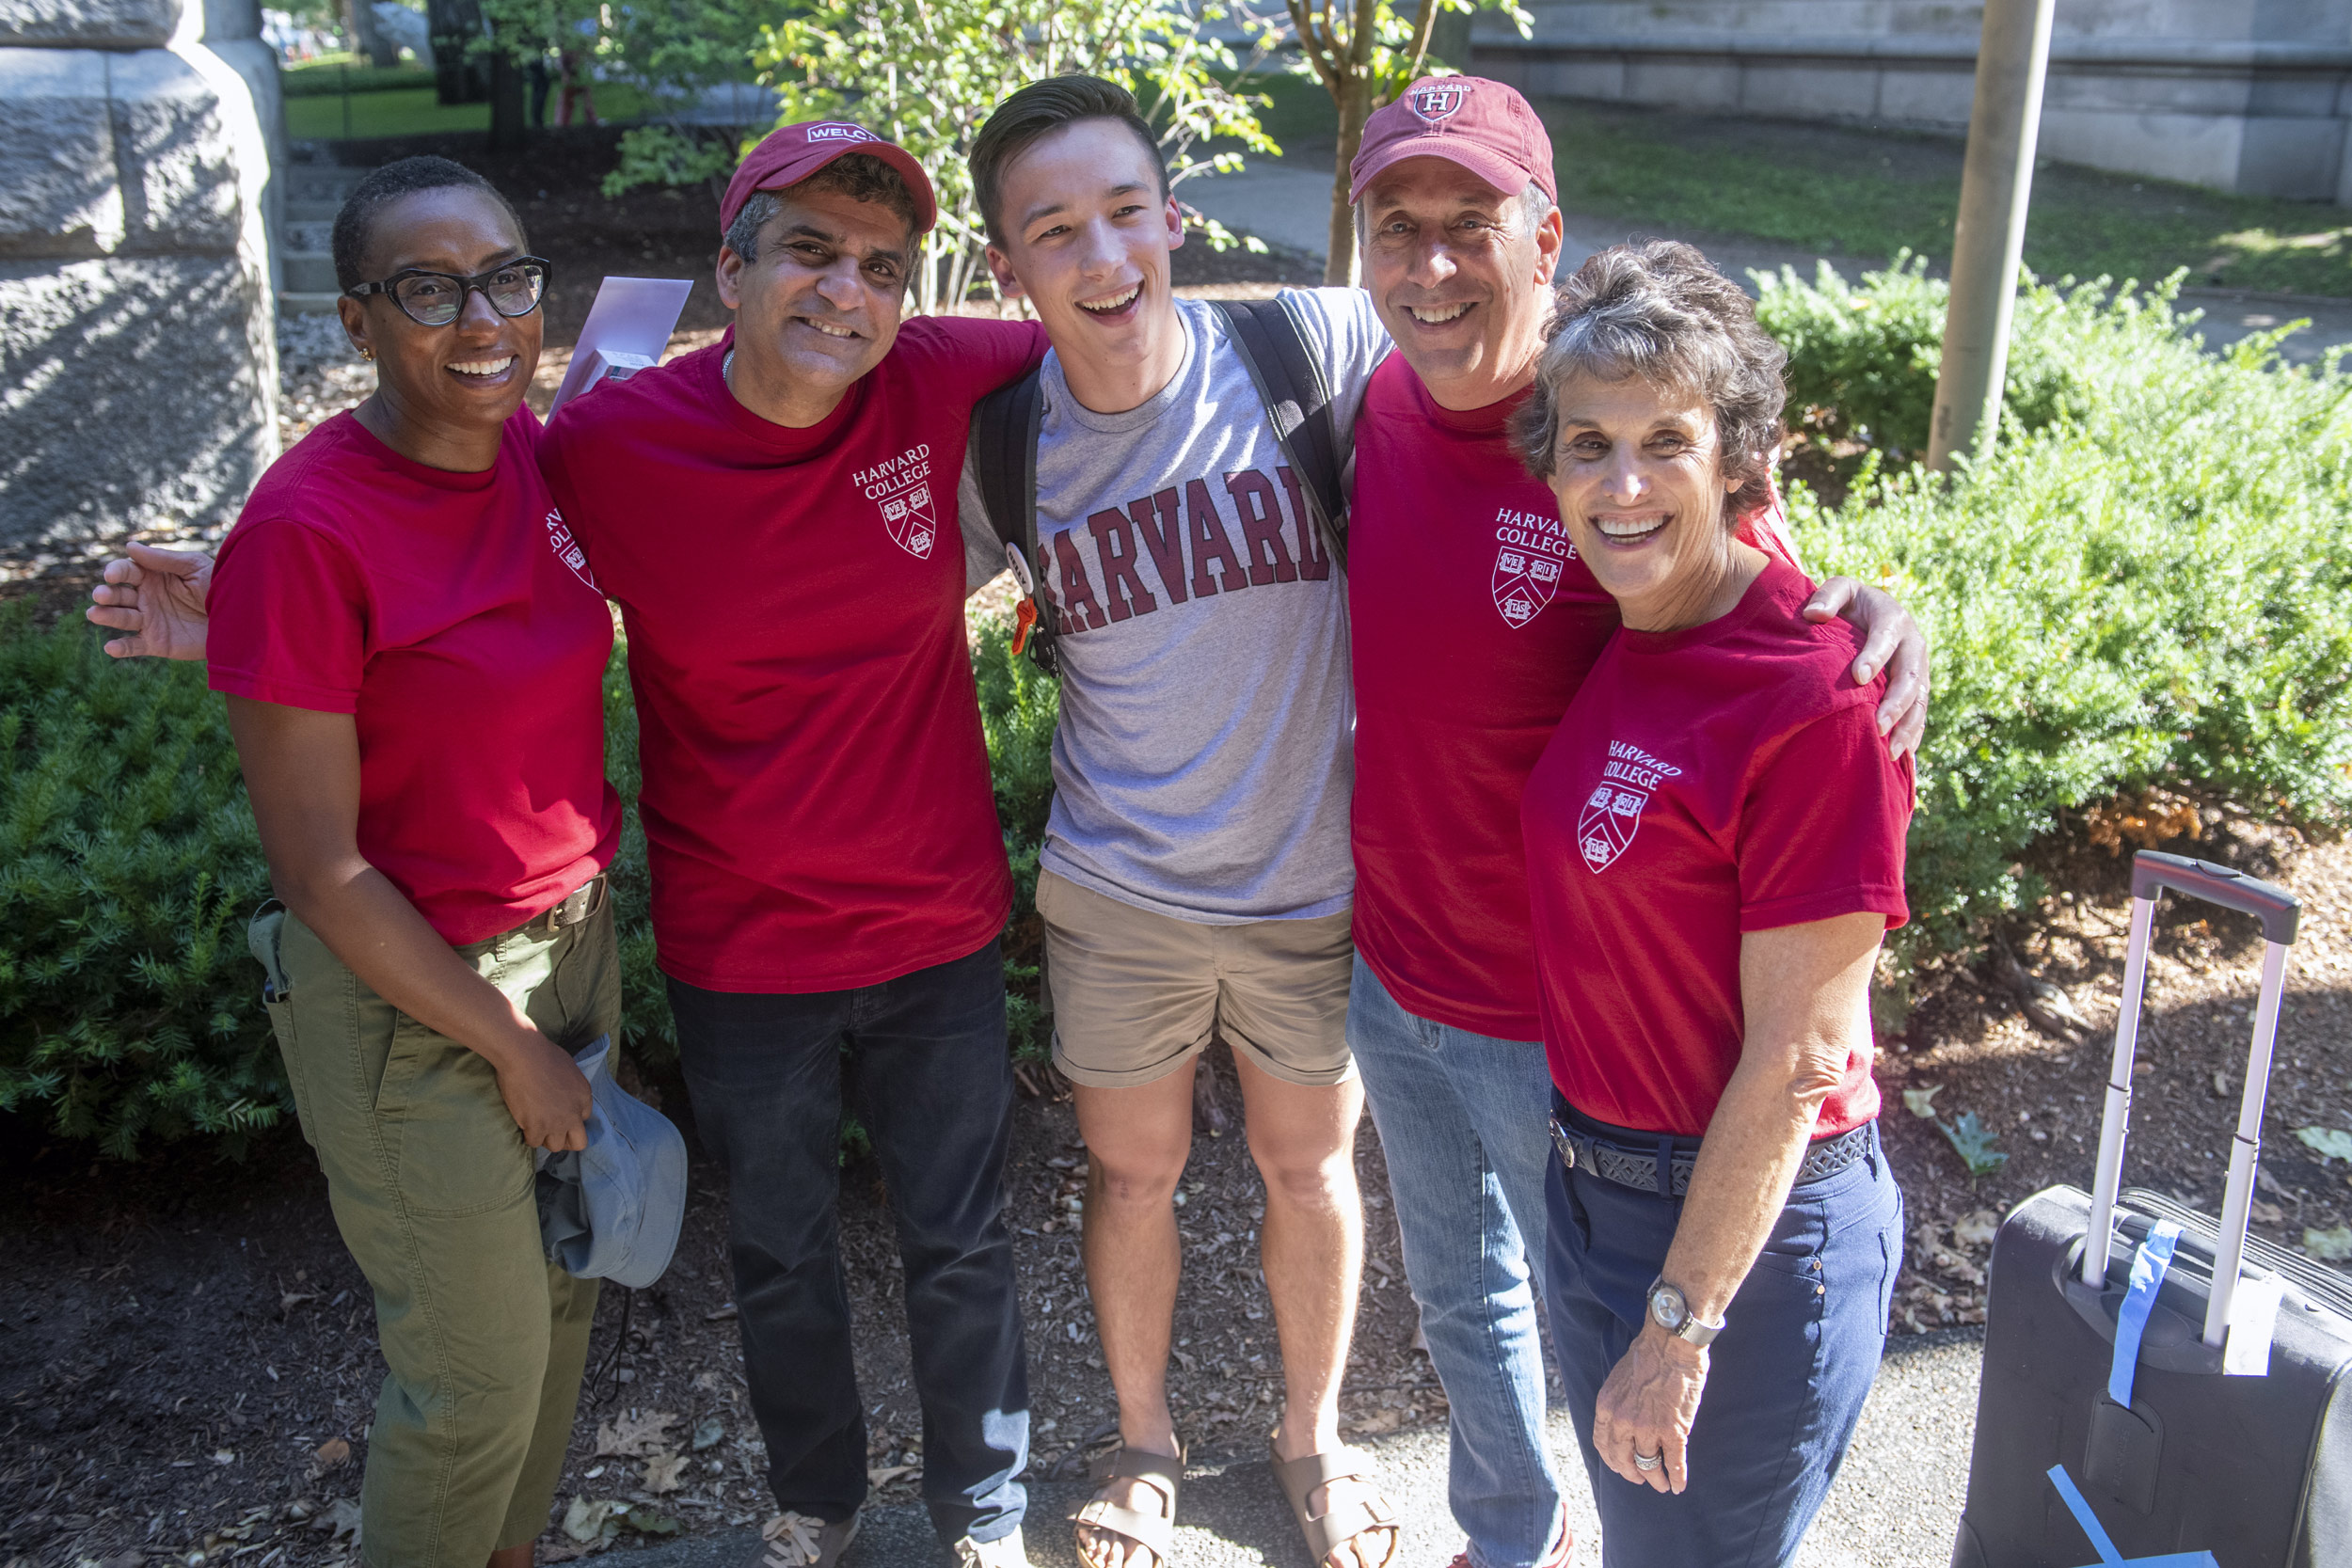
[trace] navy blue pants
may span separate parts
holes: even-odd
[[[869,1133],[896,1217],[924,1441],[924,1498],[942,1539],[996,1540],[1020,1526],[1028,1426],[1025,1361],[1003,1182],[1014,1091],[1007,1048],[1000,942],[993,941],[976,954],[866,988],[813,994],[723,993],[668,980],[698,1132],[729,1173],[731,1256],[751,1403],[767,1445],[772,1487],[781,1507],[834,1521],[850,1517],[868,1492],[866,1433],[852,1362],[850,1322],[837,1243],[838,1145],[845,1101]]]
[[[1838,1469],[1880,1364],[1903,1243],[1903,1202],[1872,1131],[1872,1154],[1833,1176],[1796,1187],[1755,1265],[1726,1311],[1690,1438],[1687,1488],[1679,1497],[1627,1481],[1601,1464],[1591,1440],[1600,1386],[1645,1323],[1645,1291],[1661,1269],[1684,1204],[1549,1161],[1546,1296],[1568,1402],[1600,1515],[1604,1568],[1764,1568],[1791,1562]]]

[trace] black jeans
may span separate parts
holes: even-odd
[[[924,1497],[942,1539],[993,1540],[1012,1532],[1024,1515],[1028,1422],[1025,1352],[1003,1184],[1013,1092],[1007,1045],[1000,940],[968,957],[858,990],[805,994],[723,993],[667,981],[698,1132],[729,1173],[731,1257],[752,1405],[768,1447],[771,1481],[780,1506],[834,1521],[850,1517],[868,1492],[866,1440],[838,1247],[838,1141],[845,1099],[870,1134],[896,1217],[923,1433]]]

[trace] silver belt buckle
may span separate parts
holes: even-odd
[[[570,894],[549,911],[549,927],[559,929],[576,925],[594,915],[603,907],[606,885],[606,879],[601,875]]]
[[[1552,1141],[1565,1169],[1574,1170],[1577,1165],[1574,1146],[1557,1117],[1556,1114],[1548,1113],[1548,1120]]]

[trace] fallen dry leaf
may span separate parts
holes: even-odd
[[[806,1568],[818,1560],[819,1533],[824,1524],[821,1520],[794,1512],[774,1515],[762,1527],[762,1541],[768,1544],[763,1560],[764,1568]]]
[[[2284,1211],[2280,1206],[2257,1199],[2250,1202],[2249,1214],[2255,1222],[2266,1225],[2277,1225],[2284,1220]]]
[[[1971,1246],[1990,1245],[1998,1232],[2000,1216],[1992,1209],[1976,1211],[1952,1226],[1953,1239],[1959,1243]]]
[[[676,1490],[681,1485],[680,1471],[687,1460],[683,1454],[673,1452],[651,1456],[645,1462],[643,1481],[648,1492],[663,1494]]]
[[[349,1443],[342,1437],[333,1437],[321,1444],[314,1449],[313,1458],[322,1470],[336,1468],[348,1462],[352,1451]]]
[[[873,1467],[869,1469],[869,1485],[879,1488],[903,1476],[916,1473],[921,1466],[911,1465],[897,1465]]]
[[[616,1420],[599,1423],[595,1456],[648,1457],[670,1449],[672,1443],[664,1434],[667,1428],[677,1423],[681,1418],[671,1412],[642,1412],[631,1410],[621,1415]]]

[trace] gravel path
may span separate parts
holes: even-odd
[[[1799,1560],[1801,1568],[1908,1568],[1947,1562],[1962,1500],[1973,1426],[1980,1336],[1974,1330],[1894,1339],[1844,1470]],[[1189,1568],[1312,1568],[1261,1460],[1196,1463],[1186,1480],[1179,1560]],[[1446,1438],[1442,1430],[1422,1430],[1363,1442],[1385,1465],[1391,1497],[1407,1527],[1396,1568],[1442,1568],[1461,1546],[1445,1507]],[[844,1568],[923,1568],[949,1562],[919,1506],[902,1503],[871,1510]],[[611,1557],[617,1568],[742,1568],[755,1560],[756,1534],[748,1528]],[[1089,1496],[1082,1483],[1033,1484],[1027,1544],[1037,1568],[1071,1568],[1076,1561],[1063,1518]],[[1570,1505],[1585,1564],[1597,1563],[1598,1533],[1590,1493],[1580,1471],[1570,1477]],[[1556,1453],[1572,1456],[1575,1443],[1565,1411],[1555,1409],[1551,1418]]]

